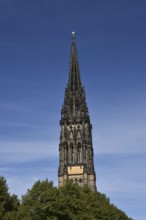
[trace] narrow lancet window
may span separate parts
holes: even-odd
[[[71,163],[74,163],[74,147],[72,143],[70,144],[71,152]]]
[[[82,152],[81,143],[78,143],[78,163],[82,163]]]

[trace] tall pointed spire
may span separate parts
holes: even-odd
[[[65,90],[64,102],[62,107],[60,124],[61,128],[60,136],[59,153],[59,163],[58,176],[59,186],[63,186],[67,179],[70,179],[82,186],[87,185],[91,190],[96,191],[96,176],[94,168],[92,140],[92,126],[91,124],[86,101],[85,92],[84,88],[81,83],[79,68],[75,40],[75,34],[76,33],[72,32],[72,37],[71,56],[69,76],[67,87]]]
[[[69,89],[74,93],[81,87],[81,80],[80,78],[79,67],[77,53],[76,49],[75,36],[75,32],[72,32],[72,42],[71,53],[70,68],[70,72],[68,84]]]
[[[78,60],[76,48],[75,39],[75,32],[72,32],[72,41],[71,50],[70,65],[69,78],[66,90],[65,91],[64,103],[62,109],[62,119],[69,118],[75,119],[76,118],[83,117],[90,121],[88,113],[88,110],[86,101],[84,88],[82,85],[80,76]]]

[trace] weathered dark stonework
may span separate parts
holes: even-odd
[[[96,191],[96,177],[94,168],[92,138],[92,126],[90,120],[88,109],[86,101],[85,92],[84,88],[81,83],[79,68],[77,55],[75,41],[75,37],[73,32],[72,34],[72,39],[71,56],[69,78],[68,83],[65,92],[64,102],[62,107],[60,124],[61,128],[60,136],[59,155],[59,165],[58,176],[59,186],[63,185],[67,179],[71,179],[75,182],[82,186],[87,185],[91,190]]]

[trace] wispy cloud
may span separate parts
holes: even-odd
[[[1,112],[2,110],[9,111],[24,112],[28,111],[29,109],[30,108],[25,108],[27,107],[23,104],[18,103],[18,101],[16,102],[11,102],[13,103],[9,102],[5,102],[7,101],[3,102],[3,104],[1,101],[0,106]]]
[[[134,217],[134,216],[140,219],[140,216],[142,216],[142,211],[145,207],[146,187],[146,179],[145,172],[146,162],[145,157],[146,159],[146,153],[137,154],[137,153],[133,154],[133,153],[129,154],[123,153],[113,153],[109,152],[111,153],[101,154],[95,155],[95,165],[97,181],[97,189],[101,192],[105,193],[115,205],[126,212],[129,216]],[[137,207],[137,209],[134,208]],[[143,215],[144,217],[144,212]]]
[[[52,142],[42,141],[43,142],[35,141],[25,142],[21,141],[23,142],[1,142],[0,145],[0,158],[1,164],[4,163],[23,163],[28,161],[32,161],[48,157],[48,159],[53,157],[57,157],[55,156],[58,155],[58,142],[56,141]]]
[[[23,176],[19,177],[20,176],[11,177],[7,177],[7,182],[9,186],[10,192],[13,193],[17,194],[19,197],[19,198],[26,193],[27,189],[31,189],[31,188],[35,182],[39,180],[43,180],[49,177],[48,176],[49,174],[50,178],[47,180],[51,181],[53,180],[52,177],[52,172],[51,174],[50,172],[45,175],[44,176],[44,172],[41,176],[29,175],[25,174],[24,178]],[[57,178],[56,181],[53,181],[55,186],[56,184],[57,186]],[[17,185],[17,189],[16,191],[16,187]]]
[[[93,127],[93,136],[95,153],[119,153],[117,152],[126,153],[137,153],[146,152],[146,130],[144,113],[141,114],[143,115],[134,114],[136,115],[131,117],[130,113],[129,115],[125,116],[121,119],[117,117],[113,116],[105,119],[107,119],[108,120],[100,119],[96,126]]]

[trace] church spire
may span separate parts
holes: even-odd
[[[96,176],[94,168],[92,139],[92,126],[90,122],[90,119],[87,105],[86,100],[84,87],[82,86],[80,77],[78,61],[75,40],[75,34],[76,33],[72,32],[72,37],[71,56],[69,78],[68,83],[65,92],[64,101],[61,112],[61,118],[60,123],[61,129],[60,133],[59,156],[59,163],[58,176],[59,186],[65,185],[65,181],[69,179],[76,183],[77,183],[81,186],[87,185],[91,190],[96,191]]]
[[[65,119],[69,119],[69,118],[74,120],[81,117],[89,121],[90,121],[86,100],[84,88],[82,85],[80,77],[79,67],[77,54],[75,40],[75,34],[76,33],[72,32],[72,42],[71,49],[70,66],[69,77],[67,87],[65,91],[64,103],[62,107],[62,120]]]
[[[81,82],[79,68],[77,53],[76,49],[75,36],[75,32],[72,32],[72,40],[71,53],[70,66],[69,79],[68,83],[68,87],[72,93],[75,93],[81,86]]]

